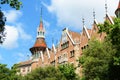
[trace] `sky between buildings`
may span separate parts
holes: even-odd
[[[68,27],[69,29],[80,33],[82,30],[82,18],[86,19],[85,20],[85,24],[87,28],[91,28],[92,27],[93,19],[93,9],[95,12],[97,21],[99,22],[103,22],[105,15],[105,2],[107,2],[108,9],[108,13],[112,16],[115,16],[114,12],[116,9],[118,5],[119,0],[21,0],[23,4],[23,7],[18,11],[9,7],[8,5],[0,5],[2,8],[2,10],[7,18],[6,27],[6,31],[7,33],[5,42],[1,45],[0,46],[0,63],[7,64],[9,68],[14,64],[19,62],[22,61],[28,60],[31,54],[29,50],[29,48],[31,48],[33,46],[36,39],[37,28],[39,25],[40,24],[41,8],[42,6],[42,17],[45,29],[46,29],[46,42],[49,48],[51,48],[52,43],[57,44],[60,39],[62,30],[63,28]]]

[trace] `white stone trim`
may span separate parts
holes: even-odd
[[[57,53],[54,43],[53,46],[54,54],[56,54],[56,51]]]
[[[86,27],[84,25],[83,28],[84,28],[88,38],[90,39],[90,36],[88,32]]]
[[[108,13],[106,14],[110,20],[113,25],[114,23],[112,19]]]
[[[40,54],[41,52],[41,59],[43,63],[44,61],[43,52],[41,50]]]
[[[50,58],[50,54],[48,48],[46,48],[47,53],[49,60]]]
[[[66,29],[66,32],[72,43],[75,44],[75,43],[70,35],[68,31],[68,29]]]
[[[98,25],[98,23],[96,19],[94,20],[97,25]]]

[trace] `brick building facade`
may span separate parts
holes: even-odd
[[[45,41],[45,32],[42,19],[41,17],[39,28],[38,26],[37,33],[37,37],[34,45],[30,49],[32,55],[30,60],[24,62],[20,62],[20,67],[19,65],[20,71],[20,72],[23,76],[24,75],[28,73],[32,71],[30,70],[33,70],[38,67],[43,67],[48,65],[52,65],[57,66],[61,64],[69,63],[74,65],[76,69],[76,72],[79,73],[81,72],[81,68],[79,67],[78,66],[78,62],[76,61],[82,54],[82,50],[88,46],[88,41],[93,38],[97,39],[98,40],[102,41],[106,35],[105,33],[98,33],[99,28],[98,27],[98,21],[94,18],[93,24],[91,29],[88,29],[83,23],[83,30],[79,33],[72,31],[67,28],[64,28],[62,31],[62,35],[58,45],[55,45],[53,44],[51,49],[47,47],[47,45]],[[107,11],[106,13],[105,20],[107,20],[112,24],[114,24],[113,19],[108,13]],[[120,17],[120,1],[118,7],[115,12],[115,13],[117,17]]]

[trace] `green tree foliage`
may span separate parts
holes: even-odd
[[[114,20],[114,24],[110,24],[109,22],[105,21],[104,24],[100,24],[99,26],[100,32],[105,32],[107,35],[107,41],[111,41],[113,49],[116,49],[116,52],[114,56],[113,55],[113,60],[112,60],[110,65],[111,69],[110,68],[111,73],[110,71],[110,76],[111,78],[109,79],[114,80],[120,80],[120,73],[119,75],[120,69],[120,19],[119,18],[115,18]]]
[[[17,64],[16,64],[11,68],[13,69],[10,69],[5,66],[8,66],[4,64],[0,64],[0,80],[21,80],[22,76],[21,75],[17,75],[17,71],[18,73],[19,71],[17,67]]]
[[[24,76],[22,76],[19,74],[18,74],[20,70],[19,70],[18,66],[20,65],[17,64],[13,65],[13,67],[11,69],[7,68],[5,64],[0,64],[0,80],[79,80],[79,78],[77,74],[75,72],[75,67],[74,69],[73,65],[68,64],[62,65],[58,67],[51,66],[41,67],[37,68],[28,74]]]
[[[64,76],[60,71],[59,69],[54,67],[55,66],[50,66],[42,68],[41,67],[36,69],[24,77],[24,80],[66,80]]]
[[[2,44],[5,38],[5,31],[4,33],[5,27],[4,28],[6,19],[6,17],[5,19],[3,12],[0,10],[0,44]]]
[[[8,66],[4,64],[0,64],[0,80],[8,80],[10,73],[9,75],[10,71],[6,66]]]
[[[110,43],[108,42],[100,42],[96,40],[91,40],[88,45],[90,46],[86,48],[88,49],[84,49],[83,51],[83,55],[79,58],[79,62],[83,69],[83,77],[84,79],[82,80],[109,80],[109,74],[108,76],[109,72],[109,65],[112,59],[113,54],[114,56],[115,50],[113,50]]]
[[[21,80],[22,76],[19,74],[18,73],[20,72],[19,67],[18,69],[19,64],[14,64],[11,69],[10,71],[9,80]]]
[[[7,4],[11,7],[17,9],[15,10],[19,10],[22,4],[19,0],[1,0],[0,3],[3,4]]]
[[[34,70],[30,73],[25,76],[23,80],[78,80],[78,76],[75,72],[75,69],[72,65],[68,64],[64,64],[66,65],[62,65],[58,67],[50,66],[44,67],[42,68],[40,67]]]
[[[78,80],[78,75],[75,73],[75,69],[73,65],[71,64],[64,64],[66,65],[61,65],[58,67],[61,72],[62,74],[63,72],[63,74],[67,80]]]

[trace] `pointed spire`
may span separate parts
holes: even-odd
[[[41,9],[41,13],[40,18],[40,22],[39,26],[37,30],[37,38],[45,38],[45,34],[43,33],[45,33],[45,29],[43,25],[42,16],[42,7]]]
[[[40,22],[42,22],[42,6],[41,8],[41,13],[40,18]]]
[[[40,21],[39,30],[43,30],[43,26],[42,15],[42,8],[41,6],[41,10]]]

